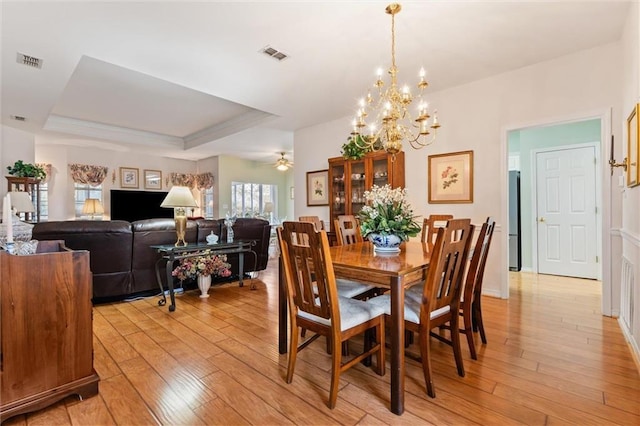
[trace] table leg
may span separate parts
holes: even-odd
[[[243,287],[243,283],[244,265],[244,254],[245,253],[241,252],[239,254],[239,287]]]
[[[401,277],[391,277],[391,318],[392,320],[390,337],[391,343],[391,410],[394,414],[401,415],[404,411],[404,382],[405,378],[404,365],[404,288]]]
[[[283,354],[287,353],[287,328],[288,324],[287,309],[287,302],[283,267],[281,257],[279,257],[278,260],[278,333],[278,345],[279,353]]]
[[[160,270],[160,263],[166,259],[161,258],[156,261],[155,268],[155,272],[157,281],[160,288],[161,294],[162,299],[158,301],[158,305],[163,307],[166,303],[166,297],[162,283],[161,279]]]
[[[171,312],[175,311],[176,306],[175,303],[175,297],[172,272],[175,258],[172,254],[167,262],[166,267],[167,282],[168,284],[170,299],[169,311]]]

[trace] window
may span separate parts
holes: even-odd
[[[83,211],[84,201],[89,198],[99,199],[101,204],[103,202],[102,193],[102,185],[96,186],[92,186],[88,184],[79,184],[74,184],[75,198],[75,218],[81,218],[85,216],[82,212]],[[101,213],[96,217],[101,218]]]
[[[48,183],[39,183],[40,202],[39,209],[40,221],[48,221]]]
[[[213,186],[212,188],[201,190],[201,198],[200,202],[201,210],[201,215],[207,219],[213,219],[213,215],[214,193]]]
[[[277,186],[273,185],[253,183],[247,183],[233,182],[231,196],[231,214],[240,217],[263,217],[270,221],[272,216],[277,218]],[[264,206],[267,201],[273,203],[273,212],[264,214]]]

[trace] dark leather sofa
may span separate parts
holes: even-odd
[[[90,265],[93,276],[93,302],[109,301],[128,298],[137,295],[159,292],[155,271],[155,266],[160,256],[149,246],[160,244],[173,244],[176,240],[175,225],[173,219],[149,219],[131,222],[123,221],[59,221],[36,223],[33,229],[33,238],[37,240],[64,240],[67,247],[78,250],[88,250],[90,254]],[[268,221],[255,218],[238,218],[233,227],[235,239],[255,240],[255,258],[250,254],[244,254],[244,272],[264,270],[267,266],[269,241],[271,228]],[[226,241],[226,228],[223,223],[224,219],[201,219],[187,221],[186,241],[190,243],[197,242],[206,243],[206,236],[212,232],[220,237],[220,241]],[[239,271],[238,262],[238,255],[228,255],[228,261],[231,265],[232,274],[237,276]],[[161,277],[166,289],[166,276],[161,272]]]

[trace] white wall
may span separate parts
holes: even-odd
[[[1,126],[0,149],[0,165],[3,176],[7,176],[7,166],[12,166],[16,161],[21,160],[26,163],[35,163],[35,143],[33,134],[3,125]],[[7,192],[7,185],[5,179],[0,186],[0,197],[4,197]]]
[[[640,358],[640,213],[640,185],[633,188],[625,188],[621,190],[622,219],[619,233],[613,232],[612,237],[614,249],[632,263],[635,279],[633,288],[634,296],[634,306],[632,318],[620,318],[620,324],[629,340],[638,358]],[[624,138],[620,138],[621,141],[627,141],[626,128],[626,119],[636,104],[640,102],[640,5],[635,1],[631,7],[624,29],[622,41],[622,55],[623,59],[622,74],[623,87],[622,92],[622,116],[618,118],[618,123],[625,129]],[[621,306],[628,306],[632,297],[628,294],[620,294]],[[625,146],[624,154],[617,158],[619,162],[627,152]]]
[[[419,151],[406,147],[405,167],[406,173],[405,180],[410,200],[417,214],[451,213],[459,217],[470,217],[474,223],[482,223],[487,216],[493,216],[498,224],[494,237],[485,275],[484,289],[487,294],[505,297],[507,235],[506,224],[507,129],[523,128],[529,125],[554,122],[572,117],[590,117],[613,108],[613,132],[618,140],[621,136],[621,87],[620,83],[621,53],[620,43],[613,43],[435,93],[428,96],[430,104],[438,110],[442,127],[435,144]],[[344,118],[297,131],[294,138],[296,191],[295,216],[311,214],[327,219],[329,214],[328,207],[306,207],[304,182],[306,171],[327,168],[327,158],[340,155],[340,148],[349,134],[351,117]],[[474,168],[475,190],[473,204],[431,205],[427,204],[427,155],[474,149]]]

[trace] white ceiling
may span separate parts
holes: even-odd
[[[390,66],[390,16],[383,12],[388,2],[371,1],[135,2],[2,2],[1,6],[1,122],[37,134],[37,143],[59,143],[124,150],[153,149],[156,154],[195,160],[221,154],[274,163],[282,152],[293,151],[293,130],[350,115],[374,79],[376,68]],[[425,67],[432,92],[619,40],[630,1],[551,1],[443,0],[439,1],[404,1],[402,12],[396,16],[396,56],[400,82],[416,83],[418,69]],[[16,63],[17,52],[43,59],[42,70]],[[281,63],[260,52],[268,45],[290,56]],[[27,117],[24,123],[9,118],[15,115]],[[350,126],[345,122],[345,141]]]

